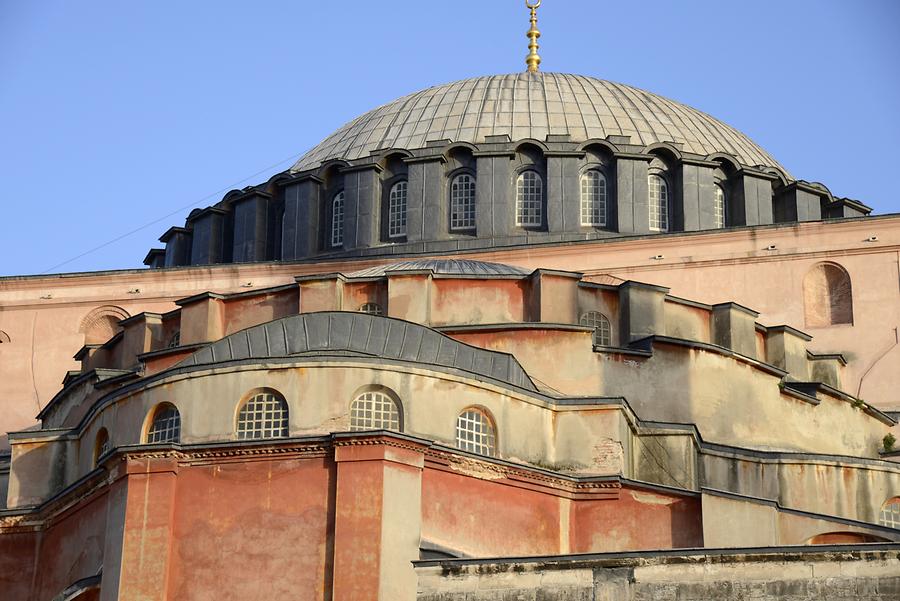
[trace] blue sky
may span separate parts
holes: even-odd
[[[230,189],[266,180],[343,123],[371,108],[424,87],[473,76],[523,70],[528,16],[521,0],[493,0],[345,2],[117,1],[0,0],[0,224],[0,276],[140,267],[145,253],[169,226],[182,224],[191,207],[211,205]],[[900,5],[896,0],[761,0],[757,2],[545,0],[540,12],[542,69],[588,75],[634,85],[694,106],[747,133],[798,178],[825,183],[835,195],[860,199],[880,213],[900,212],[894,153],[900,134],[900,38],[896,34]],[[74,257],[121,236],[118,241],[71,261]]]

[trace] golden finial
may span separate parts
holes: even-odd
[[[527,72],[533,73],[538,72],[541,59],[537,52],[538,46],[537,39],[541,36],[540,32],[537,28],[537,21],[536,10],[540,7],[542,0],[537,0],[537,2],[529,2],[529,0],[525,0],[526,7],[530,9],[530,28],[526,35],[530,40],[529,46],[529,53],[526,58]]]

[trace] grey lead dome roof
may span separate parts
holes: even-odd
[[[431,271],[437,275],[482,276],[522,276],[530,274],[531,270],[504,264],[470,260],[450,259],[425,259],[421,260],[412,260],[377,266],[347,274],[349,278],[383,277],[388,273],[395,273],[411,271]]]
[[[408,95],[368,112],[340,128],[303,156],[292,168],[294,172],[316,167],[322,162],[333,159],[353,160],[368,156],[373,150],[393,148],[424,148],[428,140],[448,139],[454,142],[482,143],[488,135],[508,134],[513,141],[529,138],[543,140],[549,134],[569,134],[572,141],[578,142],[615,135],[630,136],[632,144],[647,145],[658,142],[680,142],[683,151],[705,156],[718,152],[729,152],[745,165],[782,167],[764,150],[739,131],[704,113],[680,103],[630,86],[578,75],[539,72],[477,77],[433,87]]]

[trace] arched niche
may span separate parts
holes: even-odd
[[[828,327],[838,325],[853,325],[853,307],[851,278],[846,270],[838,264],[829,262],[824,262],[815,265],[806,273],[803,283],[805,321],[806,327]]]
[[[120,307],[109,305],[95,308],[82,319],[79,330],[85,337],[84,344],[101,344],[107,341],[120,330],[119,321],[126,319],[130,316],[128,312]]]

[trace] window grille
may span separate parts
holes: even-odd
[[[407,232],[407,191],[408,185],[406,181],[401,181],[394,184],[389,192],[388,231],[389,237],[393,238],[406,236]]]
[[[180,330],[177,330],[172,336],[169,341],[168,348],[176,348],[180,346]]]
[[[581,224],[585,226],[606,226],[606,205],[607,201],[606,180],[603,174],[597,170],[589,170],[582,175],[581,180]]]
[[[150,426],[147,431],[146,442],[149,444],[157,443],[180,442],[180,414],[176,407],[170,404],[166,404],[156,409]]]
[[[892,528],[900,528],[900,497],[896,497],[886,502],[882,507],[879,519],[879,525],[886,526]]]
[[[581,316],[580,322],[582,325],[594,328],[592,339],[594,345],[607,346],[611,346],[611,330],[610,323],[607,317],[601,313],[596,311],[590,311]]]
[[[256,439],[286,437],[288,433],[288,410],[286,402],[276,394],[268,392],[254,394],[243,406],[238,414],[237,433],[239,439]]]
[[[484,411],[471,407],[458,416],[456,430],[456,445],[459,449],[487,456],[494,456],[496,451],[496,440],[494,427],[491,419]]]
[[[343,191],[335,195],[332,204],[331,237],[331,247],[339,247],[343,245],[344,223],[344,193]]]
[[[350,431],[382,429],[401,431],[400,418],[400,413],[394,400],[382,392],[373,391],[364,393],[355,399],[351,405],[350,420]]]
[[[537,172],[528,170],[521,173],[517,178],[516,195],[516,226],[542,226],[542,179]]]
[[[725,228],[725,193],[721,186],[717,185],[715,186],[714,211],[714,223],[716,228]]]
[[[668,210],[668,189],[666,181],[661,177],[657,175],[650,175],[648,180],[649,190],[649,229],[652,231],[668,231],[669,227]]]
[[[452,180],[451,187],[451,222],[450,226],[452,230],[465,230],[475,228],[475,178],[468,174],[462,174],[457,176]]]
[[[383,310],[381,306],[376,303],[368,302],[361,305],[358,310],[360,312],[366,313],[374,315],[383,315]]]
[[[106,428],[101,428],[96,437],[95,441],[93,457],[93,464],[96,468],[99,459],[108,453],[111,449],[111,442]]]

